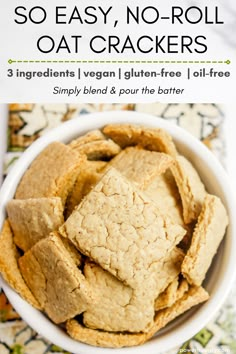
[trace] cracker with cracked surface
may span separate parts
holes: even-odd
[[[76,151],[81,154],[85,154],[86,155],[88,160],[96,160],[109,159],[117,155],[121,150],[120,146],[110,139],[106,139],[108,140],[104,140],[92,141],[83,145],[82,145],[72,149]]]
[[[156,204],[161,209],[163,214],[168,215],[173,222],[179,224],[185,228],[187,228],[183,220],[180,196],[174,178],[169,169],[174,164],[174,159],[169,155],[157,152],[145,150],[139,147],[128,147],[110,161],[105,169],[107,169],[111,166],[120,171],[125,177],[138,184],[138,185]]]
[[[211,195],[207,195],[206,197],[194,231],[190,247],[184,259],[182,266],[182,272],[190,284],[201,285],[201,284],[205,278],[206,274],[221,242],[225,234],[226,228],[228,224],[228,218],[226,210],[220,199],[218,197]]]
[[[112,166],[121,172],[125,177],[138,184],[138,185],[156,204],[161,209],[163,214],[168,216],[173,222],[178,224],[185,228],[189,235],[189,237],[192,232],[184,222],[180,196],[174,177],[169,169],[173,165],[175,160],[169,155],[157,152],[145,150],[139,147],[128,147],[110,161],[107,166],[106,169]]]
[[[174,248],[184,236],[185,231],[181,226],[173,224],[167,219],[163,217],[159,209],[145,194],[139,191],[137,187],[123,176],[116,170],[111,168],[102,178],[90,193],[86,196],[59,230],[62,235],[69,238],[81,252],[89,257],[103,268],[133,288],[142,287],[145,283],[149,283],[150,289],[155,287],[155,275],[159,265],[163,263],[170,250]]]
[[[130,146],[139,145],[148,150],[161,152],[166,153],[174,157],[178,155],[177,151],[171,136],[165,131],[159,128],[150,128],[137,125],[123,124],[108,124],[103,129],[103,133],[107,136],[113,140],[123,148]]]
[[[84,276],[78,268],[64,246],[60,238],[54,234],[40,241],[22,256],[19,260],[19,264],[22,275],[32,292],[39,302],[43,309],[52,320],[56,323],[60,323],[85,311],[91,302],[95,304],[92,290]]]
[[[82,255],[69,239],[67,239],[63,237],[56,231],[55,231],[50,234],[55,236],[59,237],[67,251],[77,267],[81,267],[83,262],[83,257]]]
[[[91,142],[105,140],[106,138],[103,133],[99,130],[92,130],[94,131],[89,131],[89,132],[71,141],[68,145],[69,146],[73,149],[76,149],[86,144]]]
[[[154,178],[163,173],[173,164],[174,160],[172,157],[166,154],[153,151],[149,151],[138,147],[129,147],[123,150],[108,163],[107,168],[112,167],[116,169],[121,172],[124,176],[133,182],[137,183],[140,188],[145,188],[146,185],[149,185]]]
[[[177,186],[173,177],[173,176],[169,170],[164,173],[160,175],[155,177],[156,178],[144,188],[144,192],[148,195],[149,198],[155,202],[157,206],[161,209],[164,215],[168,215],[171,220],[175,223],[185,226],[182,214],[182,209],[180,197]]]
[[[36,243],[43,238],[47,237],[51,231],[57,230],[64,222],[62,202],[60,198],[56,197],[50,198],[22,199],[24,200],[14,199],[8,202],[7,207],[7,211],[9,219],[14,235],[14,241],[17,246],[24,251],[26,251],[32,247]]]
[[[182,298],[182,297],[189,287],[188,282],[184,279],[179,280],[177,276],[169,285],[165,290],[165,291],[161,293],[155,301],[155,311],[159,311],[160,310],[171,306],[177,301]]]
[[[186,158],[182,156],[178,156],[176,159],[176,163],[171,169],[177,184],[181,198],[182,202],[183,210],[183,217],[186,224],[188,224],[197,219],[201,211],[202,206],[206,193],[205,187],[202,182],[196,170],[190,162]]]
[[[137,291],[125,285],[120,281],[108,272],[104,270],[98,265],[91,263],[86,264],[84,268],[84,273],[86,278],[93,287],[96,296],[101,296],[102,300],[97,305],[90,308],[84,313],[84,323],[87,327],[109,331],[118,332],[122,331],[135,332],[145,332],[150,326],[153,321],[154,313],[154,300],[158,294],[164,290],[168,284],[172,282],[177,277],[180,272],[182,263],[184,256],[183,252],[177,248],[174,248],[167,257],[163,264],[158,269],[156,275],[156,285],[155,292],[151,292],[149,287],[147,288],[144,287]]]
[[[67,197],[70,192],[71,191],[77,176],[77,171],[78,169],[84,161],[85,157],[80,155],[69,147],[59,142],[54,142],[49,145],[37,156],[28,169],[21,180],[16,191],[15,198],[18,199],[39,198],[46,197],[60,197],[64,206]]]
[[[136,291],[124,284],[108,272],[102,269],[100,266],[93,263],[86,263],[84,269],[84,273],[85,277],[92,286],[95,296],[101,296],[101,300],[96,306],[92,306],[85,311],[83,315],[83,322],[86,327],[114,332],[128,331],[129,332],[138,332],[145,331],[145,329],[153,323],[154,313],[154,303],[153,298],[149,298],[148,293],[143,289],[140,291]]]
[[[18,260],[20,256],[15,245],[13,241],[13,235],[8,221],[5,221],[2,231],[0,235],[0,271],[2,275],[5,280],[22,298],[28,302],[37,309],[41,309],[40,305],[26,284],[20,272],[18,265]]]
[[[163,214],[168,216],[172,222],[180,225],[186,230],[186,234],[183,240],[181,240],[181,245],[185,240],[184,245],[190,244],[191,237],[193,232],[193,228],[191,224],[186,225],[183,218],[183,212],[181,200],[177,185],[173,176],[169,168],[165,173],[155,177],[151,183],[147,184],[143,191],[148,195],[150,199],[154,201],[159,208],[161,209]]]
[[[70,195],[68,198],[66,208],[66,212],[67,218],[71,214],[74,209],[81,201],[90,191],[99,180],[102,176],[102,171],[105,167],[107,163],[103,161],[86,161],[80,169],[77,178]]]
[[[208,293],[201,287],[191,287],[184,295],[184,296],[173,305],[166,309],[157,312],[154,319],[154,325],[150,327],[149,333],[124,333],[120,332],[116,333],[108,332],[87,328],[75,320],[67,320],[66,327],[68,333],[73,339],[95,346],[101,347],[116,348],[136,346],[144,343],[154,336],[154,334],[164,327],[170,322],[191,308],[209,299]]]

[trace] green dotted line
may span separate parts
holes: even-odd
[[[80,64],[86,63],[111,64],[109,63],[128,64],[141,64],[139,63],[146,64],[199,64],[231,64],[231,60],[224,60],[226,61],[220,60],[221,61],[214,60],[210,60],[206,61],[202,60],[201,61],[193,60],[188,61],[168,60],[15,60],[9,59],[8,62],[9,64],[20,63],[82,63]]]

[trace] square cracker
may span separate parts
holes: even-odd
[[[7,205],[7,211],[9,219],[14,235],[14,241],[16,245],[24,251],[26,251],[41,239],[48,236],[50,232],[58,229],[64,222],[62,201],[57,197],[51,198],[25,199],[26,200],[11,200]]]
[[[201,285],[206,275],[207,271],[218,248],[224,236],[228,222],[228,218],[226,210],[221,201],[218,197],[211,195],[207,195],[204,202],[201,213],[199,216],[193,235],[190,247],[184,259],[182,266],[182,272],[190,284]]]
[[[108,124],[103,129],[103,133],[107,136],[113,140],[123,148],[130,146],[139,145],[144,148],[148,150],[162,152],[166,153],[174,157],[176,157],[178,153],[174,144],[171,136],[165,131],[159,128],[149,128],[137,125],[123,124]]]
[[[155,292],[151,292],[149,287],[135,290],[125,285],[119,280],[96,264],[91,263],[87,263],[84,268],[84,273],[86,278],[93,288],[96,296],[101,296],[102,300],[97,305],[87,309],[84,314],[84,323],[87,327],[109,331],[145,332],[153,322],[154,312],[154,300],[157,294],[163,291],[169,283],[170,283],[180,274],[181,265],[184,255],[182,251],[174,248],[167,257],[165,261],[156,274],[157,282]]]
[[[176,181],[182,201],[184,223],[188,224],[197,219],[201,211],[202,206],[206,193],[205,187],[202,182],[196,170],[190,162],[186,158],[182,156],[178,156],[176,159],[176,163],[170,168]]]
[[[104,140],[92,141],[80,146],[73,147],[73,151],[74,150],[81,154],[85,154],[86,155],[88,160],[96,160],[109,159],[113,157],[118,154],[121,150],[120,146],[110,139],[106,139],[108,140]]]
[[[90,303],[95,301],[92,290],[85,278],[74,262],[69,253],[64,246],[62,241],[56,234],[52,234],[47,238],[40,241],[24,254],[25,255],[18,260],[22,275],[32,292],[39,302],[42,307],[51,319],[56,323],[60,323],[85,311]]]
[[[188,282],[184,279],[179,280],[177,276],[169,285],[158,297],[155,301],[155,310],[158,311],[160,310],[171,306],[182,297],[189,287]]]
[[[72,189],[78,173],[78,169],[85,159],[85,157],[80,155],[68,146],[58,142],[55,142],[50,144],[38,155],[24,175],[20,182],[16,191],[15,198],[18,199],[39,198],[46,197],[60,197],[64,206],[64,204],[68,195]]]
[[[170,250],[174,248],[184,236],[185,231],[181,226],[173,224],[167,219],[163,217],[159,209],[146,195],[139,191],[133,183],[129,181],[112,167],[102,178],[90,193],[86,196],[59,230],[62,235],[69,238],[82,253],[88,256],[106,270],[133,288],[143,287],[147,282],[151,290],[155,288],[156,282],[155,275],[157,270],[163,263]]]
[[[129,147],[123,150],[108,163],[107,168],[112,167],[116,169],[121,172],[124,176],[133,182],[137,183],[140,188],[144,188],[156,177],[163,173],[173,164],[174,160],[171,156],[163,153],[152,151],[145,150],[139,147]]]
[[[93,263],[87,263],[84,268],[84,273],[85,277],[91,285],[96,296],[101,296],[101,300],[96,306],[92,306],[85,311],[83,315],[83,323],[88,327],[107,331],[118,332],[124,331],[133,332],[138,332],[145,331],[145,329],[153,323],[154,312],[153,299],[149,297],[147,292],[143,291],[136,291],[124,284],[108,272],[102,269],[100,266]]]
[[[33,306],[38,309],[42,309],[39,303],[33,295],[23,279],[18,266],[18,260],[20,256],[15,245],[13,241],[13,235],[8,221],[5,221],[2,231],[0,235],[0,271],[3,277],[8,283],[19,295]]]
[[[183,211],[179,192],[174,178],[169,168],[175,164],[175,160],[169,155],[158,152],[145,150],[137,146],[135,147],[129,147],[124,149],[107,164],[106,170],[111,167],[115,168],[122,173],[125,177],[134,182],[150,197],[160,209],[164,215],[166,215],[170,218],[172,222],[180,225],[186,229],[188,240],[192,231],[189,226],[184,223],[183,216]]]
[[[68,197],[66,208],[66,215],[67,217],[71,214],[74,209],[81,201],[90,191],[94,186],[101,178],[103,173],[103,170],[108,163],[104,161],[86,161],[80,169],[77,178],[70,195]]]
[[[106,139],[103,133],[99,130],[93,130],[71,141],[71,142],[67,145],[73,149],[75,149],[79,148],[84,145],[91,142],[104,140]]]
[[[87,328],[74,319],[68,320],[66,324],[66,328],[68,333],[73,339],[95,346],[113,348],[129,347],[143,344],[148,340],[158,331],[177,317],[193,307],[209,299],[208,293],[201,287],[190,287],[190,289],[185,293],[183,297],[172,306],[157,313],[154,319],[154,324],[150,328],[149,333],[121,333],[123,332],[116,333],[108,332]]]

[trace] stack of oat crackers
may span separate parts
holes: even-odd
[[[0,269],[4,278],[30,304],[44,312],[56,324],[66,324],[67,333],[75,339],[93,345],[105,347],[118,347],[139,345],[145,342],[171,321],[192,307],[207,300],[210,294],[201,286],[225,232],[228,222],[226,210],[218,197],[208,194],[196,170],[184,156],[179,155],[171,137],[163,130],[132,125],[116,124],[106,126],[101,130],[91,131],[67,144],[54,142],[41,152],[26,172],[17,188],[15,196],[7,205],[7,217],[0,239]]]

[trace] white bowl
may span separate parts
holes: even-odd
[[[6,203],[13,198],[18,183],[28,167],[38,154],[50,143],[54,141],[68,142],[79,135],[83,134],[90,130],[102,127],[109,123],[130,123],[162,128],[171,134],[180,152],[188,158],[196,167],[209,192],[215,194],[221,198],[228,210],[230,221],[226,236],[220,247],[209,272],[204,285],[211,295],[210,300],[203,304],[194,308],[173,322],[147,343],[138,347],[115,349],[96,348],[73,340],[57,326],[52,323],[46,316],[32,307],[26,302],[1,279],[2,286],[9,300],[20,315],[32,328],[52,342],[68,351],[78,354],[108,354],[113,353],[122,354],[133,353],[137,354],[144,353],[156,354],[179,345],[193,336],[206,325],[224,302],[232,286],[235,276],[235,253],[236,247],[235,220],[234,216],[235,208],[228,178],[223,168],[210,151],[201,143],[186,131],[163,120],[150,115],[128,111],[98,113],[81,116],[77,119],[67,122],[46,134],[31,145],[11,170],[1,189],[0,196],[0,229],[3,224],[6,215],[5,210]]]

